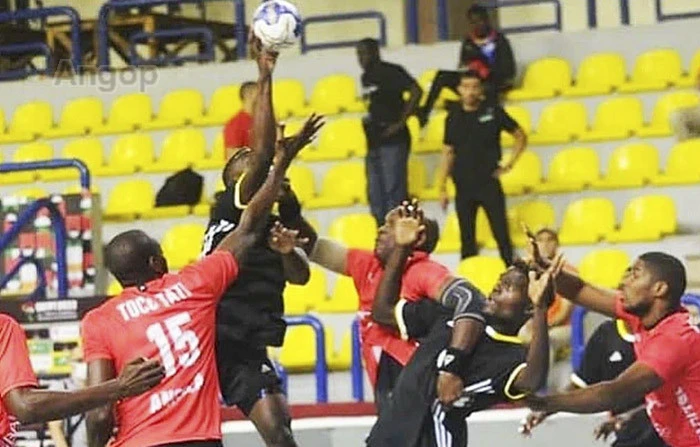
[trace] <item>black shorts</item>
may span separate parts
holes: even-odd
[[[396,382],[403,368],[401,364],[388,354],[382,351],[377,369],[377,378],[374,392],[375,402],[378,412],[381,412],[383,408],[387,405]]]
[[[247,417],[257,401],[266,395],[283,393],[281,381],[277,374],[273,364],[268,357],[265,347],[252,347],[247,344],[239,342],[238,343],[226,342],[224,346],[217,344],[217,364],[221,391],[226,405],[231,406],[237,406]]]
[[[207,441],[188,441],[169,444],[164,444],[157,446],[153,447],[223,447],[223,443],[219,440],[209,440]]]

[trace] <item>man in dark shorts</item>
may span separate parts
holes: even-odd
[[[430,447],[437,446],[466,445],[467,441],[465,418],[471,413],[485,409],[497,403],[519,400],[540,388],[546,380],[548,368],[548,342],[546,312],[553,295],[552,279],[557,275],[562,264],[562,258],[558,257],[556,262],[538,278],[523,264],[517,263],[503,274],[488,300],[477,307],[470,303],[469,311],[456,320],[454,311],[433,300],[407,302],[395,296],[375,301],[384,314],[395,314],[391,325],[408,337],[420,340],[418,349],[399,377],[387,408],[381,413],[367,440],[367,445],[372,447],[381,446]],[[486,330],[470,351],[455,348],[452,328],[465,318],[487,322]],[[397,247],[390,256],[397,262],[406,256],[406,248],[418,241],[421,226],[418,219],[403,217],[397,226],[396,235]],[[440,374],[457,375],[465,385],[458,397],[447,406],[437,398],[436,381]],[[528,351],[516,335],[523,324],[533,317],[533,339]],[[401,262],[391,263],[398,266]]]
[[[305,284],[309,278],[308,260],[303,250],[293,245],[280,243],[280,237],[259,240],[251,249],[250,255],[241,266],[239,280],[227,289],[219,305],[217,315],[217,362],[222,395],[227,405],[236,405],[254,424],[267,446],[291,447],[296,445],[291,432],[291,423],[286,400],[273,364],[267,357],[267,346],[282,346],[286,329],[282,294],[286,283]],[[274,142],[276,127],[272,105],[272,71],[260,74],[258,82],[258,95],[253,116],[253,149],[243,148],[233,155],[226,164],[222,177],[226,189],[217,198],[203,242],[203,254],[209,254],[222,239],[239,225],[242,214],[249,200],[267,177],[274,153],[269,148],[270,142]],[[278,202],[279,216],[267,216],[267,232],[275,230],[275,224],[279,219],[286,227],[308,234],[310,226],[301,215],[301,208],[288,183],[284,183]],[[316,132],[322,124],[321,117],[312,116],[307,123]],[[257,132],[262,127],[265,132]]]

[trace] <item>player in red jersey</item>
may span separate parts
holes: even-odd
[[[567,393],[531,398],[530,405],[533,409],[550,412],[594,413],[629,406],[644,397],[646,404],[646,410],[658,434],[672,447],[700,447],[700,330],[691,320],[690,315],[681,305],[681,299],[686,287],[686,271],[680,260],[666,253],[650,252],[642,255],[633,263],[630,273],[624,278],[620,297],[614,292],[601,290],[566,272],[562,272],[557,282],[557,291],[563,296],[582,306],[609,316],[625,320],[635,334],[634,348],[637,360],[616,379]]]
[[[262,232],[291,160],[315,135],[320,126],[320,119],[312,116],[298,135],[279,141],[272,171],[246,208],[236,229],[225,237],[214,252],[176,274],[168,274],[167,264],[158,243],[140,231],[130,231],[116,236],[106,247],[105,255],[107,267],[125,289],[122,293],[88,314],[82,322],[85,357],[88,364],[88,384],[98,383],[112,377],[123,368],[126,357],[136,355],[161,358],[167,376],[152,392],[119,402],[116,407],[116,420],[112,420],[112,407],[106,407],[88,414],[87,423],[90,446],[103,446],[110,438],[114,425],[118,428],[112,447],[192,446],[221,446],[221,427],[218,380],[215,359],[215,317],[218,301],[231,283],[236,280],[239,264]]]
[[[7,315],[0,314],[0,403],[0,447],[14,447],[16,428],[21,423],[33,423],[61,419],[115,401],[124,397],[138,394],[158,384],[166,372],[156,360],[146,361],[139,359],[126,365],[122,373],[117,379],[109,381],[97,386],[72,392],[60,392],[37,390],[38,383],[31,366],[24,331],[17,322]]]

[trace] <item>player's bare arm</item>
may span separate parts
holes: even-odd
[[[663,385],[663,381],[651,367],[636,361],[615,380],[604,382],[567,393],[557,394],[541,397],[533,397],[528,401],[528,405],[535,410],[555,412],[560,411],[578,413],[594,413],[632,405],[636,402],[644,399],[645,395]]]
[[[123,398],[140,394],[159,384],[165,375],[165,371],[158,361],[139,361],[129,363],[119,376],[98,385],[79,390],[68,392],[39,390],[32,388],[19,388],[9,391],[3,399],[3,403],[18,420],[25,424],[59,419],[84,412],[107,403],[111,403]]]
[[[454,151],[454,147],[449,145],[444,145],[438,170],[437,182],[439,193],[440,204],[443,211],[446,211],[449,203],[449,198],[447,192],[447,182],[454,165],[455,154]]]
[[[534,393],[542,387],[546,381],[549,365],[549,340],[547,318],[546,319],[547,310],[554,298],[555,292],[555,283],[554,279],[558,277],[564,264],[563,255],[558,255],[545,271],[538,277],[536,272],[529,271],[528,295],[533,305],[532,329],[533,334],[526,360],[526,366],[518,374],[513,383],[513,388],[522,394]]]
[[[615,292],[599,288],[582,280],[579,276],[571,272],[563,270],[558,274],[556,284],[556,292],[573,303],[610,317],[616,317],[615,307],[616,297]],[[525,226],[524,228],[528,236],[529,249],[533,261],[542,268],[546,268],[550,264],[540,256],[534,235]]]
[[[341,244],[330,239],[321,237],[316,240],[310,255],[310,260],[324,268],[339,274],[347,275],[347,264],[348,248]]]
[[[257,60],[259,76],[257,81],[258,87],[258,96],[253,113],[252,138],[252,145],[253,153],[247,173],[239,181],[237,194],[240,201],[244,204],[248,203],[254,194],[261,186],[265,180],[274,155],[276,134],[276,126],[272,103],[272,76],[278,53],[264,48],[258,39],[254,37],[251,40],[251,47]]]
[[[282,255],[282,261],[285,274],[285,279],[292,284],[298,284],[302,285],[308,282],[310,275],[308,259],[305,252],[300,247],[308,243],[308,239],[299,236],[299,230],[286,228],[281,222],[276,222],[271,230],[268,239],[268,243],[271,248]]]
[[[113,435],[115,424],[112,405],[110,404],[94,409],[86,414],[86,428],[89,447],[104,447]],[[92,386],[100,384],[112,379],[116,376],[116,369],[112,360],[104,359],[100,359],[88,362],[88,368],[87,385]]]

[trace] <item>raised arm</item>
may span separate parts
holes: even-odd
[[[348,248],[330,239],[324,238],[318,238],[311,251],[310,260],[319,265],[338,274],[347,275],[347,266]]]

